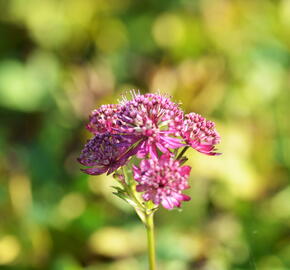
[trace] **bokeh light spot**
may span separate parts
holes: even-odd
[[[156,19],[152,30],[154,39],[159,46],[167,48],[168,47],[173,47],[177,46],[183,42],[185,38],[186,31],[185,30],[185,26],[181,18],[175,14],[165,13]]]
[[[5,265],[5,264],[9,264],[11,263],[16,259],[20,252],[20,245],[16,237],[15,237],[11,235],[6,235],[0,239],[0,264]]]

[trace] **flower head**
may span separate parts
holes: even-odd
[[[83,150],[78,160],[81,164],[92,168],[82,169],[85,173],[93,175],[97,175],[105,173],[109,174],[113,172],[126,163],[130,156],[136,154],[136,150],[129,147],[136,142],[135,138],[128,136],[124,136],[113,134],[107,133],[102,134],[98,134],[92,139],[88,141]]]
[[[183,146],[183,145],[178,138],[171,136],[179,136],[183,121],[183,113],[177,104],[173,103],[170,99],[158,94],[148,94],[142,95],[133,93],[133,99],[128,101],[126,100],[121,107],[117,114],[118,131],[127,134],[133,134],[138,137],[143,138],[143,142],[140,146],[138,154],[139,157],[145,157],[149,152],[153,158],[157,158],[157,149],[164,153],[169,153],[170,148],[174,149]]]
[[[181,134],[183,138],[187,144],[195,149],[200,152],[209,155],[219,155],[219,153],[216,153],[215,145],[220,143],[220,137],[215,128],[215,124],[212,122],[207,120],[198,114],[194,113],[190,113],[185,115],[184,119],[183,128]]]
[[[148,159],[140,161],[140,167],[134,166],[134,177],[138,184],[136,188],[138,192],[144,192],[142,196],[145,201],[151,200],[154,204],[158,205],[160,204],[167,209],[171,209],[175,207],[175,206],[180,207],[182,201],[186,201],[190,200],[190,197],[180,192],[185,189],[189,188],[188,182],[187,180],[190,173],[191,167],[187,166],[180,166],[180,162],[169,155],[164,154],[158,159]]]
[[[87,129],[91,132],[95,134],[105,133],[107,132],[116,133],[115,130],[117,126],[116,124],[117,118],[117,113],[120,109],[120,105],[118,104],[109,104],[107,105],[103,105],[99,108],[93,111],[90,117],[90,120],[87,126]]]

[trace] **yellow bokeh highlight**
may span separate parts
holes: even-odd
[[[89,245],[92,250],[98,254],[115,257],[124,256],[131,254],[130,238],[127,232],[121,229],[109,227],[107,227],[102,230],[95,233],[90,237],[89,241]]]
[[[154,39],[159,46],[167,48],[168,47],[174,47],[179,45],[183,42],[184,42],[186,35],[186,31],[184,23],[181,18],[177,15],[175,14],[165,13],[158,17],[155,22],[153,26],[152,31]]]
[[[16,237],[15,237],[11,235],[7,235],[1,238],[0,239],[0,265],[10,264],[11,263],[16,259],[20,252],[21,247]]]
[[[174,90],[176,90],[176,89],[178,85],[177,75],[175,70],[167,68],[162,68],[157,70],[152,79],[151,86],[150,88],[152,92],[156,92],[157,89],[160,93],[169,94],[173,94]]]
[[[27,176],[18,174],[20,175],[13,175],[10,180],[9,183],[9,189],[12,205],[15,211],[19,216],[23,216],[26,214],[32,203],[32,199],[31,188],[30,180]]]
[[[128,41],[127,38],[126,28],[120,20],[107,20],[104,25],[101,25],[96,34],[96,44],[99,49],[107,53],[112,52],[126,45]]]
[[[81,194],[77,193],[69,193],[68,195],[64,196],[64,197],[61,201],[58,207],[59,212],[61,216],[67,219],[74,219],[78,217],[84,212],[86,205],[86,203],[84,198]]]
[[[101,176],[89,176],[88,180],[88,184],[89,188],[93,193],[104,196],[107,200],[108,202],[113,204],[114,206],[127,212],[132,210],[132,208],[124,201],[118,197],[111,193],[115,191],[116,190],[112,187],[115,186],[120,186],[116,180],[111,176],[103,175],[99,175]]]
[[[46,227],[42,227],[38,225],[33,225],[30,227],[29,234],[33,250],[33,254],[32,263],[36,266],[40,266],[49,259],[50,252],[52,247],[52,240],[49,232]]]
[[[194,173],[202,177],[217,178],[226,184],[233,195],[238,198],[249,199],[254,199],[260,196],[262,191],[261,188],[261,179],[257,172],[252,165],[247,162],[250,154],[251,146],[251,141],[247,127],[232,125],[231,127],[223,128],[221,124],[217,123],[219,126],[220,134],[222,138],[222,141],[218,148],[223,155],[219,158],[214,158],[204,155],[197,154],[195,150],[190,150],[188,155],[190,164],[194,169]]]
[[[94,253],[110,257],[122,257],[131,255],[134,253],[144,251],[146,248],[146,239],[144,231],[142,226],[137,226],[132,228],[128,231],[120,228],[112,227],[107,227],[93,233],[88,240],[88,244],[90,248]]]

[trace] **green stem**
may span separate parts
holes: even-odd
[[[122,184],[125,190],[130,198],[134,203],[133,207],[134,207],[136,212],[142,221],[145,225],[147,232],[148,252],[149,266],[149,270],[156,270],[156,265],[155,260],[156,262],[155,253],[155,248],[154,227],[154,223],[153,216],[154,218],[154,213],[157,209],[156,206],[147,204],[145,202],[144,206],[142,203],[136,195],[135,186],[128,178],[127,172],[125,167],[122,167],[124,179],[125,180]]]
[[[154,227],[154,223],[153,216],[154,218],[154,213],[150,212],[145,214],[145,224],[147,232],[148,253],[149,270],[156,270],[156,266],[155,249]]]
[[[126,168],[124,167],[122,167],[123,174],[125,178],[125,183],[123,185],[124,188],[133,201],[135,202],[139,209],[139,210],[143,210],[144,208],[144,207],[137,197],[135,193],[134,186],[130,183],[127,182],[131,180],[129,180],[127,175]]]

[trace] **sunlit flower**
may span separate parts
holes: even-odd
[[[98,109],[94,110],[90,116],[90,120],[87,126],[87,129],[93,133],[96,134],[109,132],[114,133],[116,133],[115,130],[117,126],[116,124],[117,118],[117,113],[120,109],[120,105],[118,104],[110,104],[106,105],[101,105]]]
[[[183,113],[177,104],[173,103],[170,99],[158,94],[148,94],[142,95],[133,93],[133,99],[128,101],[126,99],[117,114],[118,121],[117,123],[119,132],[135,135],[143,139],[143,140],[138,153],[138,157],[145,157],[149,152],[152,157],[157,158],[157,149],[164,153],[168,153],[170,149],[174,149],[183,146],[179,139],[175,137],[180,135],[180,131],[183,123]]]
[[[141,195],[145,201],[151,200],[154,204],[158,205],[160,204],[167,209],[171,209],[175,207],[180,207],[182,201],[186,201],[190,200],[190,197],[180,192],[185,189],[189,188],[188,182],[187,180],[190,173],[191,167],[187,166],[180,166],[180,162],[176,160],[168,154],[164,154],[158,159],[150,159],[142,160],[139,167],[135,166],[133,167],[134,173],[134,177],[138,184],[136,188],[138,192],[145,192]]]
[[[103,134],[98,134],[92,139],[88,141],[83,150],[78,160],[82,165],[92,168],[82,169],[85,173],[93,175],[97,175],[105,173],[109,174],[113,172],[125,164],[130,157],[136,153],[136,149],[130,147],[136,142],[136,138],[128,136],[124,136],[113,134],[105,133]]]
[[[220,137],[215,128],[215,124],[212,122],[207,120],[198,114],[194,113],[185,114],[183,126],[181,134],[183,138],[187,144],[195,149],[200,152],[209,155],[218,155],[221,153],[216,153],[215,145],[220,143]]]

